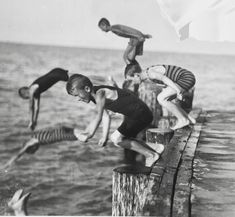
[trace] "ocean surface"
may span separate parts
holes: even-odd
[[[17,189],[22,188],[27,192],[32,192],[28,205],[28,211],[30,215],[111,215],[112,185],[112,170],[123,163],[123,151],[109,143],[104,149],[97,146],[102,131],[99,129],[95,137],[85,144],[77,142],[62,142],[42,147],[33,155],[25,155],[6,172],[0,171],[0,215],[6,214],[7,210],[6,202],[10,199]],[[18,87],[30,85],[35,79],[56,67],[67,69],[72,73],[79,73],[87,75],[96,75],[105,76],[112,75],[119,85],[123,80],[123,72],[125,67],[122,57],[122,51],[42,46],[0,43],[0,149],[0,166],[6,163],[20,148],[25,141],[31,136],[27,127],[29,119],[28,108],[28,102],[18,97]],[[143,68],[156,64],[172,64],[187,68],[195,74],[197,79],[194,103],[194,107],[201,107],[206,110],[235,110],[235,74],[235,56],[229,56],[149,52],[145,52],[144,56],[138,59]],[[94,106],[78,102],[74,97],[67,95],[64,82],[57,84],[42,95],[37,129],[60,124],[64,124],[84,129],[94,115]],[[116,117],[112,124],[112,131],[119,125],[120,117]]]

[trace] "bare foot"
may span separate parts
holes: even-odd
[[[156,152],[160,155],[161,154],[163,153],[164,149],[165,148],[163,144],[153,143],[149,142],[145,143],[150,147]]]
[[[160,155],[157,153],[154,154],[154,155],[150,157],[146,157],[146,164],[145,162],[146,167],[152,167],[155,162],[160,158]]]
[[[189,115],[188,114],[188,118],[190,122],[190,123],[194,124],[192,125],[196,124],[196,120],[192,117]]]
[[[174,127],[171,127],[172,130],[176,130],[184,127],[190,124],[190,121],[188,120],[184,121],[178,121]]]
[[[22,189],[18,189],[20,190],[16,191],[12,198],[8,203],[8,207],[12,209],[17,217],[18,216],[20,215],[23,216],[27,215],[27,210],[26,208],[28,199],[31,193],[26,193],[28,194],[23,195],[23,191]]]

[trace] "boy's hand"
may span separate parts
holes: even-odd
[[[36,124],[35,122],[31,122],[31,120],[28,126],[28,128],[32,130],[33,132],[34,128],[35,130]]]
[[[135,74],[133,78],[134,85],[135,84],[140,84],[141,82],[141,80],[139,75]]]
[[[178,92],[177,94],[177,98],[181,101],[183,100],[183,92]]]
[[[152,35],[148,34],[145,34],[145,38],[150,39],[148,38],[152,38]]]
[[[79,134],[77,135],[76,135],[79,141],[83,142],[87,142],[89,137],[87,134]]]
[[[98,143],[99,146],[101,147],[105,147],[107,144],[107,139],[101,138]]]
[[[81,133],[80,134],[79,129],[75,128],[74,130],[74,134],[79,141],[83,142],[87,142],[88,138],[89,140],[89,135],[86,133],[85,132]]]

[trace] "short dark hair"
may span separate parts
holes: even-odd
[[[98,21],[98,26],[99,26],[103,23],[109,26],[110,26],[110,22],[105,18],[101,18],[99,22]]]
[[[130,62],[132,63],[127,64],[125,68],[124,75],[126,79],[127,75],[133,77],[134,75],[134,73],[141,73],[142,70],[139,63],[138,63],[135,59]],[[133,70],[132,72],[130,71]]]
[[[19,96],[23,99],[29,99],[29,98],[28,94],[25,93],[29,91],[29,87],[25,86],[20,88],[19,87],[18,92]]]
[[[81,74],[74,74],[70,76],[66,85],[66,89],[68,93],[68,94],[72,94],[73,90],[76,89],[84,89],[86,85],[87,86],[91,88],[93,87],[93,85],[89,78]]]

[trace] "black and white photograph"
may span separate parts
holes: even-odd
[[[173,217],[235,217],[235,211],[235,0],[0,0],[0,216],[140,216]]]

